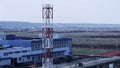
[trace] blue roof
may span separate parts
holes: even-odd
[[[4,45],[19,46],[28,47],[30,47],[32,43],[42,43],[42,39],[37,39],[39,40],[0,40],[1,44]],[[71,40],[72,42],[72,39],[70,38],[55,38],[57,39],[53,39],[53,41],[66,41]]]
[[[17,46],[30,47],[31,45],[31,41],[33,40],[0,40],[0,43],[1,41],[2,45],[6,45]]]
[[[70,38],[55,38],[57,39],[53,39],[53,41],[64,41],[73,40]],[[35,43],[39,42],[42,42],[42,39],[38,40],[34,40],[31,42],[37,42]]]

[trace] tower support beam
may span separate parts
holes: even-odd
[[[53,59],[52,55],[53,47],[53,29],[52,25],[53,17],[53,5],[48,4],[44,4],[46,5],[43,5],[42,12],[42,16],[44,24],[42,28],[42,68],[53,68]]]

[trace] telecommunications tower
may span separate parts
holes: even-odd
[[[44,22],[42,29],[42,68],[53,68],[53,59],[52,55],[53,47],[53,28],[52,24],[53,20],[53,5],[49,4],[44,4],[42,8],[42,12],[43,24]]]

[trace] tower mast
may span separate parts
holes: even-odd
[[[52,55],[53,47],[53,28],[52,24],[53,20],[53,5],[49,4],[44,4],[42,8],[42,16],[44,24],[43,23],[42,32],[42,68],[53,68],[53,59]]]

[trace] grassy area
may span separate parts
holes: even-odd
[[[97,54],[102,53],[110,51],[108,50],[96,49],[92,49],[84,48],[74,48],[72,49],[73,53],[86,54]]]

